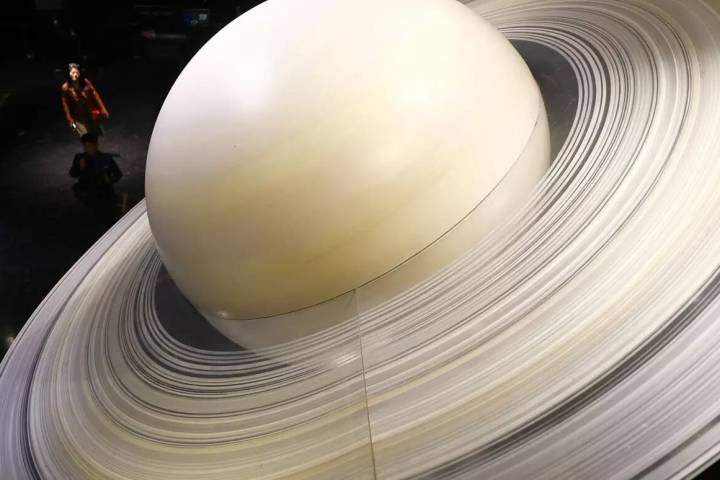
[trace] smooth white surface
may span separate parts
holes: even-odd
[[[266,348],[302,338],[321,331],[373,308],[407,290],[409,285],[415,285],[419,279],[425,279],[463,256],[495,228],[507,220],[508,212],[519,211],[528,201],[538,179],[544,174],[550,149],[548,134],[547,116],[544,107],[539,113],[537,123],[525,150],[503,178],[475,209],[459,223],[428,247],[400,266],[372,281],[357,290],[311,307],[286,314],[254,320],[238,321],[205,314],[205,318],[226,337],[245,348]]]
[[[463,5],[451,0],[371,0],[360,2],[345,0],[270,0],[237,19],[211,39],[185,68],[170,92],[157,121],[149,150],[146,187],[149,218],[162,259],[181,290],[202,313],[223,318],[257,318],[290,312],[324,302],[379,277],[431,244],[469,214],[494,188],[526,148],[542,108],[537,86],[523,61],[503,36]]]

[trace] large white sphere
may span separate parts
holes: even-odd
[[[490,193],[524,151],[544,112],[539,92],[526,65],[503,36],[467,8],[453,0],[270,0],[235,20],[212,38],[187,65],[170,91],[157,120],[150,145],[146,181],[147,204],[151,227],[162,259],[179,288],[202,313],[223,318],[258,318],[294,311],[323,302],[369,282],[418,253],[458,223]],[[536,152],[541,162],[547,162],[547,145]]]

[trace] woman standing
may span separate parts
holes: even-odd
[[[68,80],[61,86],[62,102],[67,121],[73,131],[81,137],[87,133],[91,133],[99,136],[103,134],[100,122],[100,117],[109,118],[109,114],[97,91],[89,80],[82,75],[79,65],[71,62],[68,66]]]

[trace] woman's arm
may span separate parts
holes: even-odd
[[[61,99],[64,111],[67,121],[70,126],[74,126],[75,122],[72,116],[67,102],[66,95],[66,88],[64,85],[61,90]]]
[[[93,85],[90,80],[86,79],[86,83],[91,89],[96,103],[100,109],[102,114],[106,119],[109,118],[109,114],[104,103],[101,98],[99,94]]]

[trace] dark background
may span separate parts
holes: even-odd
[[[79,62],[104,100],[110,113],[100,145],[101,150],[117,154],[117,162],[125,176],[116,186],[122,210],[126,211],[144,198],[144,177],[146,154],[155,119],[165,97],[176,77],[195,52],[218,30],[261,1],[201,0],[182,2],[149,2],[142,3],[95,0],[6,0],[0,4],[0,186],[0,360],[32,312],[62,276],[107,229],[73,196],[68,171],[74,154],[82,150],[81,144],[66,124],[60,101],[60,86],[66,80],[68,62]],[[715,464],[698,478],[718,478],[720,465]]]

